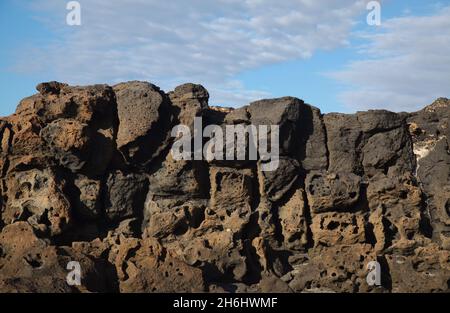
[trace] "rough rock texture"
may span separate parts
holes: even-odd
[[[185,84],[168,93],[147,82],[128,82],[111,87],[104,85],[75,87],[51,81],[37,86],[39,93],[20,102],[15,114],[0,120],[0,292],[450,292],[450,99],[440,99],[416,113],[394,113],[386,111],[359,112],[355,114],[321,114],[320,110],[292,97],[257,101],[237,110],[208,106],[208,93],[201,85]],[[184,124],[192,131],[195,117],[202,118],[204,128],[214,123],[225,130],[227,125],[280,125],[280,161],[276,171],[262,171],[265,160],[217,161],[175,159],[169,150],[174,140],[170,131],[175,125]],[[69,286],[66,281],[68,262],[79,262],[82,271],[81,286]],[[370,286],[367,281],[368,264],[374,261],[380,264],[381,285]]]

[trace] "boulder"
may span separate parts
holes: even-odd
[[[150,192],[154,195],[160,197],[170,197],[174,196],[183,198],[206,198],[209,192],[209,186],[208,169],[204,161],[195,161],[175,160],[170,153],[169,153],[159,169],[149,176],[150,186]]]
[[[329,165],[328,170],[331,172],[348,172],[358,174],[362,174],[361,153],[360,155],[363,134],[358,120],[356,116],[336,113],[332,113],[330,114],[326,114],[323,118],[326,130],[329,155]]]
[[[280,140],[279,145],[280,151],[280,155],[285,156],[291,155],[295,157],[296,153],[295,146],[300,142],[299,125],[300,114],[302,109],[305,105],[303,101],[299,99],[290,97],[284,97],[284,98],[260,100],[252,103],[248,106],[247,111],[250,118],[251,124],[256,126],[265,125],[270,128],[271,125],[275,125],[279,126],[279,136]]]
[[[143,215],[144,208],[144,204],[148,190],[148,181],[147,176],[133,173],[125,173],[118,171],[110,173],[107,180],[104,193],[105,213],[108,220],[117,222],[124,219],[136,216],[138,217]]]
[[[267,197],[271,202],[276,202],[282,199],[293,187],[297,181],[299,177],[300,173],[300,169],[298,161],[294,159],[286,157],[279,158],[279,163],[278,168],[273,171],[263,171],[259,169],[259,182],[261,190],[261,194]],[[259,162],[259,168],[260,168],[262,162]]]
[[[118,117],[120,122],[116,141],[118,150],[120,150],[127,162],[134,164],[145,164],[149,162],[160,153],[160,147],[167,136],[171,122],[170,104],[165,94],[157,87],[149,83],[134,81],[120,84],[113,87],[116,96]]]
[[[180,124],[188,126],[192,129],[193,123],[195,117],[202,116],[203,112],[208,108],[209,93],[203,86],[194,84],[183,84],[183,85],[176,87],[174,91],[169,93],[169,95],[171,102],[174,107],[175,114],[179,123]]]
[[[327,170],[328,166],[328,157],[327,136],[323,119],[323,117],[319,109],[309,105],[307,106],[303,106],[300,112],[299,131],[301,143],[299,147],[298,155],[302,168],[307,171]]]

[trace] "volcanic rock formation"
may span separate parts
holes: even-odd
[[[320,110],[292,97],[258,101],[236,110],[208,106],[208,92],[200,85],[186,84],[167,94],[154,85],[144,82],[127,82],[112,87],[105,85],[74,87],[55,82],[37,85],[39,93],[20,102],[15,114],[0,119],[0,292],[396,292],[449,292],[450,285],[450,100],[442,98],[416,113],[394,113],[386,111],[372,111],[353,114],[321,114]],[[194,117],[202,117],[204,125],[280,125],[280,163],[276,172],[261,171],[261,161],[176,161],[171,154],[171,128],[177,124],[193,125]],[[66,281],[70,261],[80,262],[82,274],[81,286],[69,286]],[[375,261],[381,265],[381,286],[367,284],[368,264]]]

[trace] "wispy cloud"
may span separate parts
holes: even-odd
[[[352,111],[381,108],[385,108],[395,111],[409,111],[421,108],[440,96],[450,97],[450,7],[440,7],[434,15],[426,16],[410,16],[395,18],[383,21],[380,29],[374,32],[357,34],[367,43],[360,52],[362,60],[351,62],[343,70],[330,74],[336,79],[350,87],[339,95],[339,99]]]
[[[69,28],[65,24],[65,1],[55,0],[33,0],[34,8],[53,13],[47,23],[56,29],[62,29],[56,42],[37,51],[32,51],[18,62],[23,68],[37,67],[53,71],[54,78],[76,84],[87,84],[97,82],[115,82],[131,79],[149,80],[169,90],[178,84],[191,81],[204,84],[210,91],[213,103],[228,105],[240,105],[269,94],[256,90],[248,90],[234,78],[239,72],[278,62],[296,59],[307,59],[319,49],[333,49],[347,44],[356,16],[364,11],[366,2],[361,0],[282,0],[190,0],[150,1],[139,0],[79,1],[82,6],[82,27]],[[343,79],[351,76],[341,73]]]

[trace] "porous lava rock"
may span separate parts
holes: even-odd
[[[320,110],[294,97],[260,100],[238,109],[210,107],[208,91],[202,85],[184,84],[167,93],[151,83],[135,81],[116,85],[72,86],[55,81],[37,85],[38,93],[21,101],[12,116],[0,118],[0,292],[405,292],[450,292],[450,100],[441,98],[415,113],[395,113],[383,110],[343,114],[338,113],[322,114]],[[228,125],[280,126],[280,147],[278,165],[273,171],[264,171],[265,159],[232,161],[178,160],[171,152],[173,127],[181,123],[193,131],[195,118],[201,118],[204,126],[217,125],[224,130]],[[81,285],[67,283],[70,262],[78,262],[81,270]],[[369,264],[379,264],[380,284],[368,284]]]

